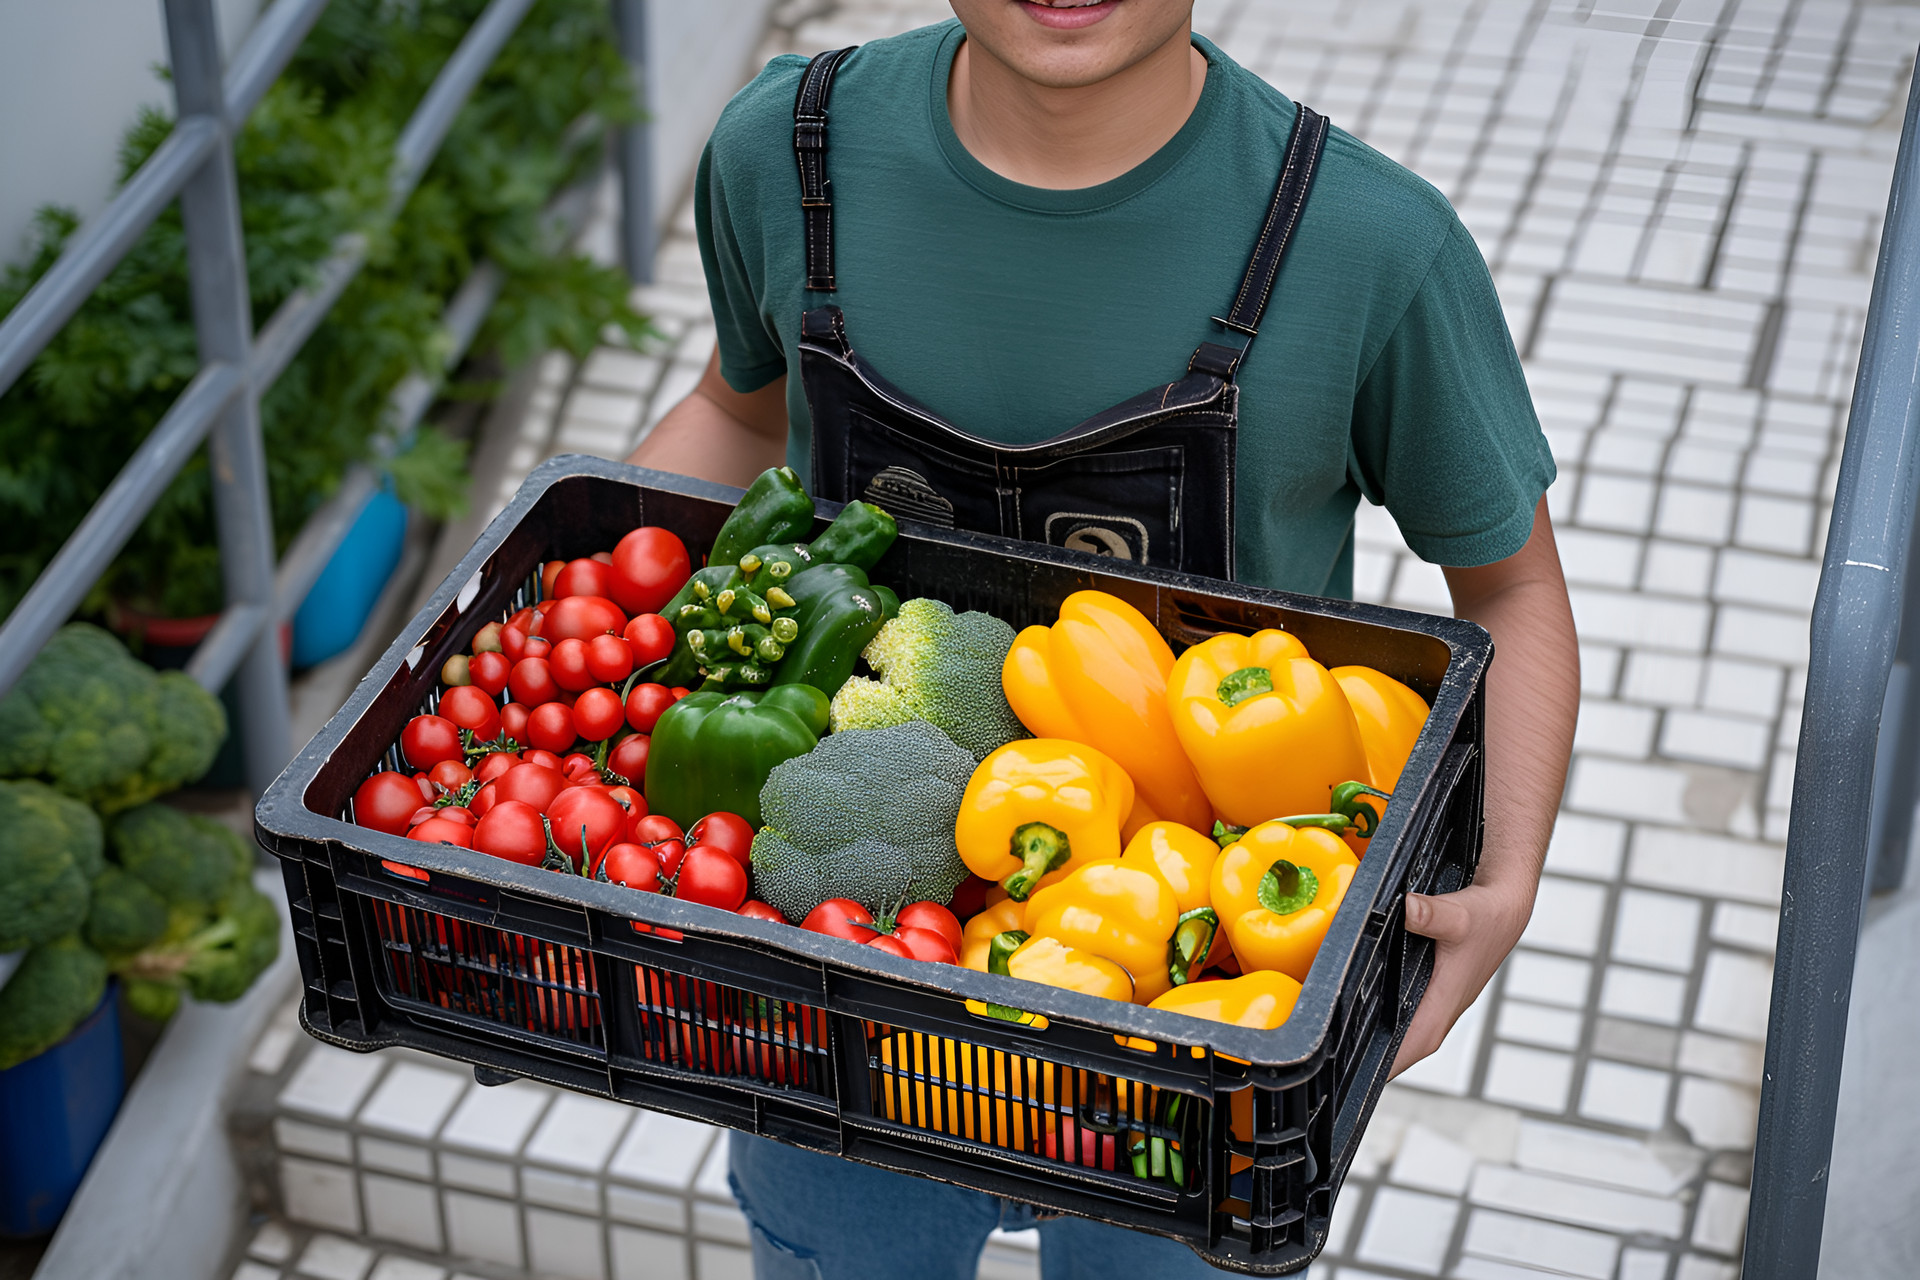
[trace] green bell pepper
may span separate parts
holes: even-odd
[[[707,560],[710,565],[733,566],[751,549],[761,544],[783,542],[805,535],[812,527],[816,508],[790,468],[783,466],[768,469],[752,482],[717,534]]]
[[[870,584],[864,571],[847,563],[818,564],[791,577],[787,590],[797,605],[798,638],[789,645],[774,675],[775,686],[797,683],[811,685],[831,698],[851,676],[861,653],[886,621],[897,615],[900,601],[891,588]]]
[[[650,812],[663,813],[686,829],[706,814],[723,811],[737,814],[757,828],[762,824],[759,793],[775,765],[812,750],[828,726],[828,698],[810,685],[794,684],[759,692],[697,691],[674,703],[661,715],[653,730],[645,778],[645,794]]]
[[[873,504],[858,500],[848,503],[827,529],[809,545],[811,556],[815,564],[844,563],[865,570],[871,570],[897,538],[897,524],[893,516]]]

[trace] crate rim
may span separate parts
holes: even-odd
[[[583,455],[565,454],[541,463],[396,637],[341,707],[288,764],[255,807],[256,837],[276,857],[304,858],[302,847],[351,848],[369,856],[545,900],[553,905],[704,933],[819,963],[826,968],[918,987],[942,995],[1010,1005],[1089,1031],[1153,1040],[1160,1049],[1140,1055],[1143,1071],[1166,1058],[1185,1066],[1190,1046],[1210,1051],[1205,1064],[1217,1072],[1221,1056],[1244,1062],[1249,1080],[1278,1084],[1318,1068],[1345,981],[1382,888],[1408,854],[1401,839],[1411,813],[1429,814],[1445,753],[1494,654],[1491,636],[1474,622],[1359,602],[1311,596],[1163,570],[1011,539],[900,520],[901,536],[970,547],[997,555],[1123,576],[1163,590],[1194,590],[1197,583],[1215,597],[1421,634],[1447,645],[1451,657],[1403,776],[1422,782],[1414,804],[1390,805],[1369,857],[1363,858],[1287,1022],[1272,1031],[1243,1028],[953,966],[931,976],[926,965],[798,928],[508,862],[451,845],[430,845],[351,824],[307,806],[305,796],[323,766],[404,666],[417,673],[432,629],[452,611],[456,630],[461,625],[459,599],[545,493],[563,481],[579,478],[607,480],[733,504],[743,489]],[[981,1032],[1025,1032],[1034,1056],[1046,1056],[1048,1033],[982,1017]],[[818,516],[830,520],[843,504],[815,500]]]

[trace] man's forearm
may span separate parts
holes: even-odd
[[[725,385],[713,360],[695,390],[666,413],[628,459],[633,464],[744,487],[761,472],[784,461],[787,428],[784,400],[784,378],[754,393],[738,394]]]

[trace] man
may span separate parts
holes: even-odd
[[[695,208],[719,341],[702,381],[633,454],[638,464],[739,484],[784,458],[826,498],[870,497],[898,513],[1321,595],[1351,593],[1353,509],[1362,495],[1389,506],[1414,552],[1445,567],[1457,614],[1486,626],[1499,650],[1488,684],[1486,842],[1476,883],[1452,895],[1408,898],[1408,926],[1438,941],[1435,973],[1395,1069],[1431,1054],[1516,942],[1528,918],[1569,755],[1578,698],[1578,653],[1544,495],[1554,473],[1486,267],[1444,198],[1423,182],[1286,99],[1190,32],[1191,0],[953,0],[957,21],[866,45],[836,61],[778,58],[726,108],[698,172]],[[970,1276],[988,1230],[1030,1220],[987,1197],[734,1135],[733,1165],[761,1276]],[[1044,1275],[1203,1274],[1206,1267],[1178,1244],[1074,1219],[1042,1222]]]

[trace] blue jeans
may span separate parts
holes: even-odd
[[[1124,1276],[1151,1276],[1158,1280],[1217,1277],[1217,1272],[1181,1243],[1071,1216],[1035,1221],[1033,1208],[933,1180],[894,1173],[733,1131],[729,1135],[732,1191],[751,1224],[755,1280],[857,1280],[896,1276],[919,1280],[974,1280],[982,1248],[992,1230],[1039,1227],[1042,1280],[1112,1280]]]

